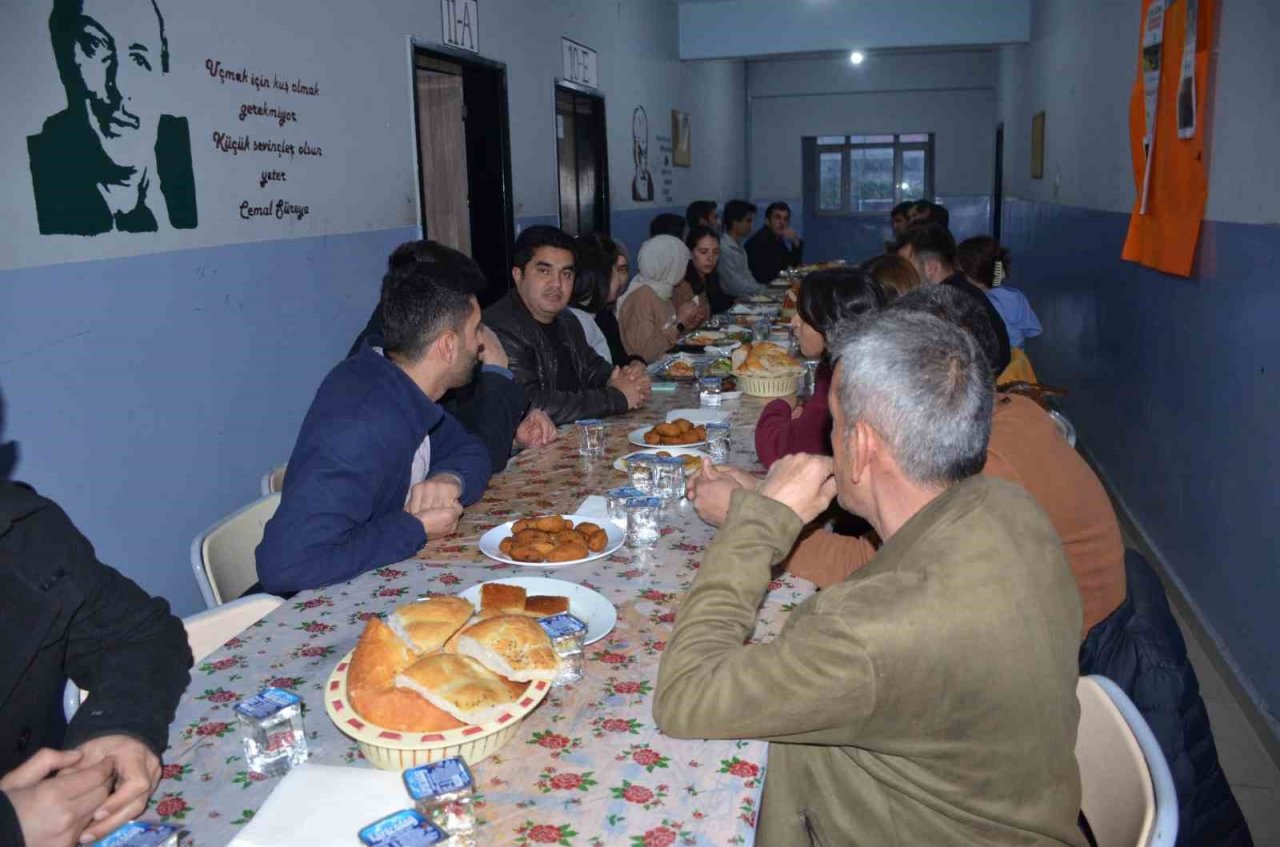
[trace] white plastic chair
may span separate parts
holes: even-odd
[[[256,594],[240,598],[182,619],[194,660],[198,663],[219,648],[228,640],[256,623],[283,603],[282,598],[265,594]],[[64,713],[68,722],[87,696],[87,692],[82,691],[73,682],[67,681],[63,698]]]
[[[1076,445],[1077,437],[1075,428],[1068,418],[1056,410],[1049,410],[1048,414],[1054,422],[1065,439],[1073,449]]]
[[[280,500],[280,493],[275,493],[254,502],[223,519],[195,538],[191,548],[191,563],[195,577],[207,606],[211,609],[239,596],[257,581],[255,549],[262,539],[266,522],[274,515]]]
[[[266,497],[275,493],[282,491],[284,478],[287,465],[281,465],[276,467],[264,474],[261,480],[261,496]]]
[[[1079,678],[1077,692],[1081,713],[1075,752],[1080,771],[1082,787],[1082,807],[1099,847],[1173,847],[1177,837],[1179,812],[1175,789],[1165,756],[1145,720],[1129,698],[1114,682],[1102,676],[1091,675]]]

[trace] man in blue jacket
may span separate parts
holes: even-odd
[[[452,533],[464,508],[481,497],[492,469],[487,449],[436,403],[447,390],[467,384],[481,349],[481,312],[474,292],[484,285],[484,278],[471,258],[429,241],[418,249],[419,261],[393,266],[383,279],[380,307],[384,324],[383,351],[366,347],[334,368],[323,381],[305,418],[290,459],[279,506],[256,552],[260,585],[271,593],[289,593],[348,580],[370,569],[410,557],[429,539]]]

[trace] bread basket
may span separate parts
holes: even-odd
[[[801,372],[779,375],[774,374],[766,375],[747,373],[733,373],[738,386],[746,395],[764,398],[773,398],[789,396],[797,393]]]
[[[514,736],[523,720],[548,694],[551,684],[543,680],[531,682],[522,697],[505,713],[488,723],[429,733],[411,732],[385,729],[362,719],[353,708],[347,696],[347,672],[353,651],[346,654],[332,672],[325,686],[325,711],[340,731],[356,741],[361,752],[370,763],[383,770],[399,770],[460,755],[470,764],[475,764],[500,748]]]

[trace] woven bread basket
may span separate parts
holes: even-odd
[[[792,395],[797,393],[801,372],[791,374],[767,376],[747,373],[733,373],[738,386],[746,395],[764,398],[774,398]]]

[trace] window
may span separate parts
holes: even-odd
[[[817,210],[820,214],[887,213],[899,202],[924,198],[932,194],[933,136],[929,133],[875,135],[821,136],[816,138]]]

